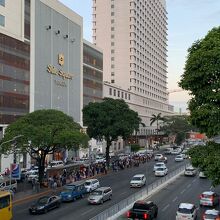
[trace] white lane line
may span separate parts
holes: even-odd
[[[96,208],[92,208],[90,209],[87,211],[86,211],[80,215],[85,215],[95,209]]]
[[[128,192],[124,192],[119,195],[127,194],[126,193]]]
[[[191,186],[191,184],[189,184],[188,183],[187,188],[190,188]]]
[[[182,192],[181,190],[181,194],[183,194],[185,192],[185,188]]]
[[[178,198],[179,197],[175,197],[172,201],[173,202],[175,202]]]
[[[196,180],[195,178],[192,182],[194,183]]]
[[[168,204],[161,210],[164,211],[171,205]]]

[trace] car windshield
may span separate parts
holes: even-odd
[[[157,168],[156,172],[157,171],[164,171],[164,168]]]
[[[86,186],[90,186],[91,184],[91,182],[85,182],[85,184]]]
[[[73,191],[69,188],[63,188],[65,189],[61,192],[69,193]]]
[[[157,164],[154,166],[161,167],[165,164]]]
[[[208,198],[212,197],[212,195],[206,194],[202,194],[203,199],[204,198]]]
[[[180,213],[187,214],[191,214],[191,209],[183,208],[179,208],[178,211]]]
[[[102,195],[102,191],[95,191],[90,194],[92,195]]]
[[[49,198],[50,197],[44,197],[40,198],[37,202],[38,205],[45,205],[47,202]]]
[[[132,180],[141,180],[141,177],[133,177]]]
[[[207,219],[213,219],[214,220],[218,217],[220,217],[218,215],[213,213],[214,214],[206,214],[203,216]]]

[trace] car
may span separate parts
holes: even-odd
[[[199,200],[200,206],[209,206],[213,207],[214,206],[219,205],[219,195],[216,193],[212,191],[207,191],[203,192],[200,196],[200,202]]]
[[[156,169],[155,172],[155,176],[163,176],[167,175],[168,171],[169,170],[165,167],[160,167]]]
[[[161,154],[155,154],[154,160],[157,161],[162,158],[163,158],[163,155]]]
[[[144,174],[138,174],[134,176],[133,176],[130,182],[130,187],[141,187],[145,185],[146,183],[146,178]]]
[[[166,168],[166,166],[164,162],[158,162],[154,165],[153,170],[155,172],[157,168],[162,167]]]
[[[29,213],[32,214],[46,213],[50,210],[55,208],[59,208],[61,204],[61,200],[59,196],[58,196],[52,195],[54,196],[45,196],[41,197],[35,202],[31,205],[29,209]]]
[[[28,182],[32,182],[34,180],[32,179],[38,180],[39,178],[39,172],[37,171],[36,171],[29,173],[29,175],[27,177]]]
[[[176,155],[180,154],[181,152],[181,148],[176,148],[172,150],[171,154]]]
[[[12,190],[14,192],[18,191],[17,190],[17,181],[14,179],[9,180],[11,179],[7,177],[8,178],[0,179],[0,191],[5,190]]]
[[[207,177],[204,172],[205,171],[200,171],[199,174],[199,178],[207,178]]]
[[[91,192],[96,189],[100,187],[100,184],[98,180],[96,179],[88,179],[90,180],[86,180],[85,183],[85,187],[87,191],[87,192]]]
[[[182,155],[180,154],[176,156],[175,159],[176,162],[182,162],[184,159]]]
[[[163,157],[158,159],[158,162],[162,162],[167,163],[167,157],[163,156]]]
[[[169,155],[171,154],[172,150],[172,148],[166,148],[164,152],[164,154]]]
[[[181,220],[185,219],[189,220],[193,220],[197,219],[198,212],[198,208],[193,204],[189,203],[180,203],[178,207],[178,209],[176,213],[176,220]]]
[[[196,176],[197,172],[197,171],[194,167],[190,166],[190,167],[185,168],[184,175],[187,176]]]
[[[98,188],[92,192],[90,194],[88,198],[88,202],[91,204],[104,204],[102,203],[108,200],[111,200],[112,198],[112,189],[109,187],[101,187],[99,188]]]
[[[218,210],[213,209],[211,210],[206,210],[202,217],[202,220],[220,220],[220,211]]]
[[[64,186],[62,192],[61,190],[60,195],[62,202],[66,202],[73,201],[79,198],[83,198],[86,193],[87,193],[87,189],[85,187],[85,182],[83,181],[79,181],[77,182],[68,184]]]
[[[184,153],[181,153],[181,154],[183,158],[183,159],[187,159],[188,157],[188,155]]]

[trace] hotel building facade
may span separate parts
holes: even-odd
[[[167,87],[167,19],[166,4],[165,0],[130,0],[126,1],[122,0],[93,0],[93,43],[102,49],[104,54],[103,67],[104,91],[104,96],[107,97],[123,99],[129,104],[130,108],[138,113],[146,127],[140,129],[144,134],[155,133],[156,125],[150,126],[150,120],[153,114],[162,113],[162,116],[173,114],[173,106],[169,105]]]

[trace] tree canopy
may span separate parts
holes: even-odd
[[[195,127],[190,124],[188,119],[189,117],[190,116],[182,115],[174,115],[170,116],[165,116],[163,119],[163,124],[160,128],[160,131],[163,131],[165,135],[170,136],[176,136],[175,143],[179,144],[178,145],[182,143],[186,137],[186,133],[192,130],[193,131],[197,130],[196,129]]]
[[[188,108],[190,111],[190,119],[191,123],[200,129],[200,132],[205,133],[209,138],[220,134],[220,48],[220,27],[216,27],[209,31],[204,38],[195,42],[188,50],[188,54],[183,74],[179,83],[179,86],[188,91],[192,97],[189,102]],[[220,166],[219,162],[220,148],[220,144],[210,142],[204,147],[197,147],[191,150],[190,153],[193,165],[204,168],[208,177],[212,180],[214,184],[220,184]]]
[[[83,112],[83,117],[84,125],[88,127],[87,130],[87,134],[92,138],[102,140],[104,137],[107,142],[106,152],[106,156],[107,164],[109,161],[109,149],[112,141],[116,141],[120,135],[122,137],[125,139],[131,135],[134,131],[139,129],[139,124],[141,123],[141,119],[138,117],[138,113],[130,109],[128,105],[126,104],[124,100],[114,99],[108,98],[104,98],[103,102],[97,103],[90,103],[84,107]]]
[[[184,72],[179,83],[179,86],[188,91],[192,97],[189,103],[188,107],[190,111],[190,119],[192,124],[199,128],[202,133],[206,133],[207,137],[211,137],[220,133],[220,49],[220,27],[214,28],[202,39],[195,42],[188,50],[188,54],[187,59],[185,65]]]
[[[87,146],[88,140],[88,136],[80,132],[80,126],[78,123],[74,122],[73,118],[67,115],[60,111],[54,110],[39,110],[34,112],[27,114],[8,126],[5,132],[4,138],[2,139],[0,152],[5,154],[13,151],[13,147],[9,140],[13,140],[15,136],[16,137],[20,137],[16,139],[16,151],[21,152],[28,152],[32,158],[37,160],[39,168],[39,178],[41,182],[43,174],[45,162],[46,155],[54,152],[59,149],[70,149],[80,147],[78,145]]]
[[[150,125],[154,124],[156,122],[157,129],[157,133],[158,135],[159,127],[159,122],[164,120],[162,116],[161,117],[161,113],[156,114],[158,115],[152,114],[152,116],[150,120]]]

